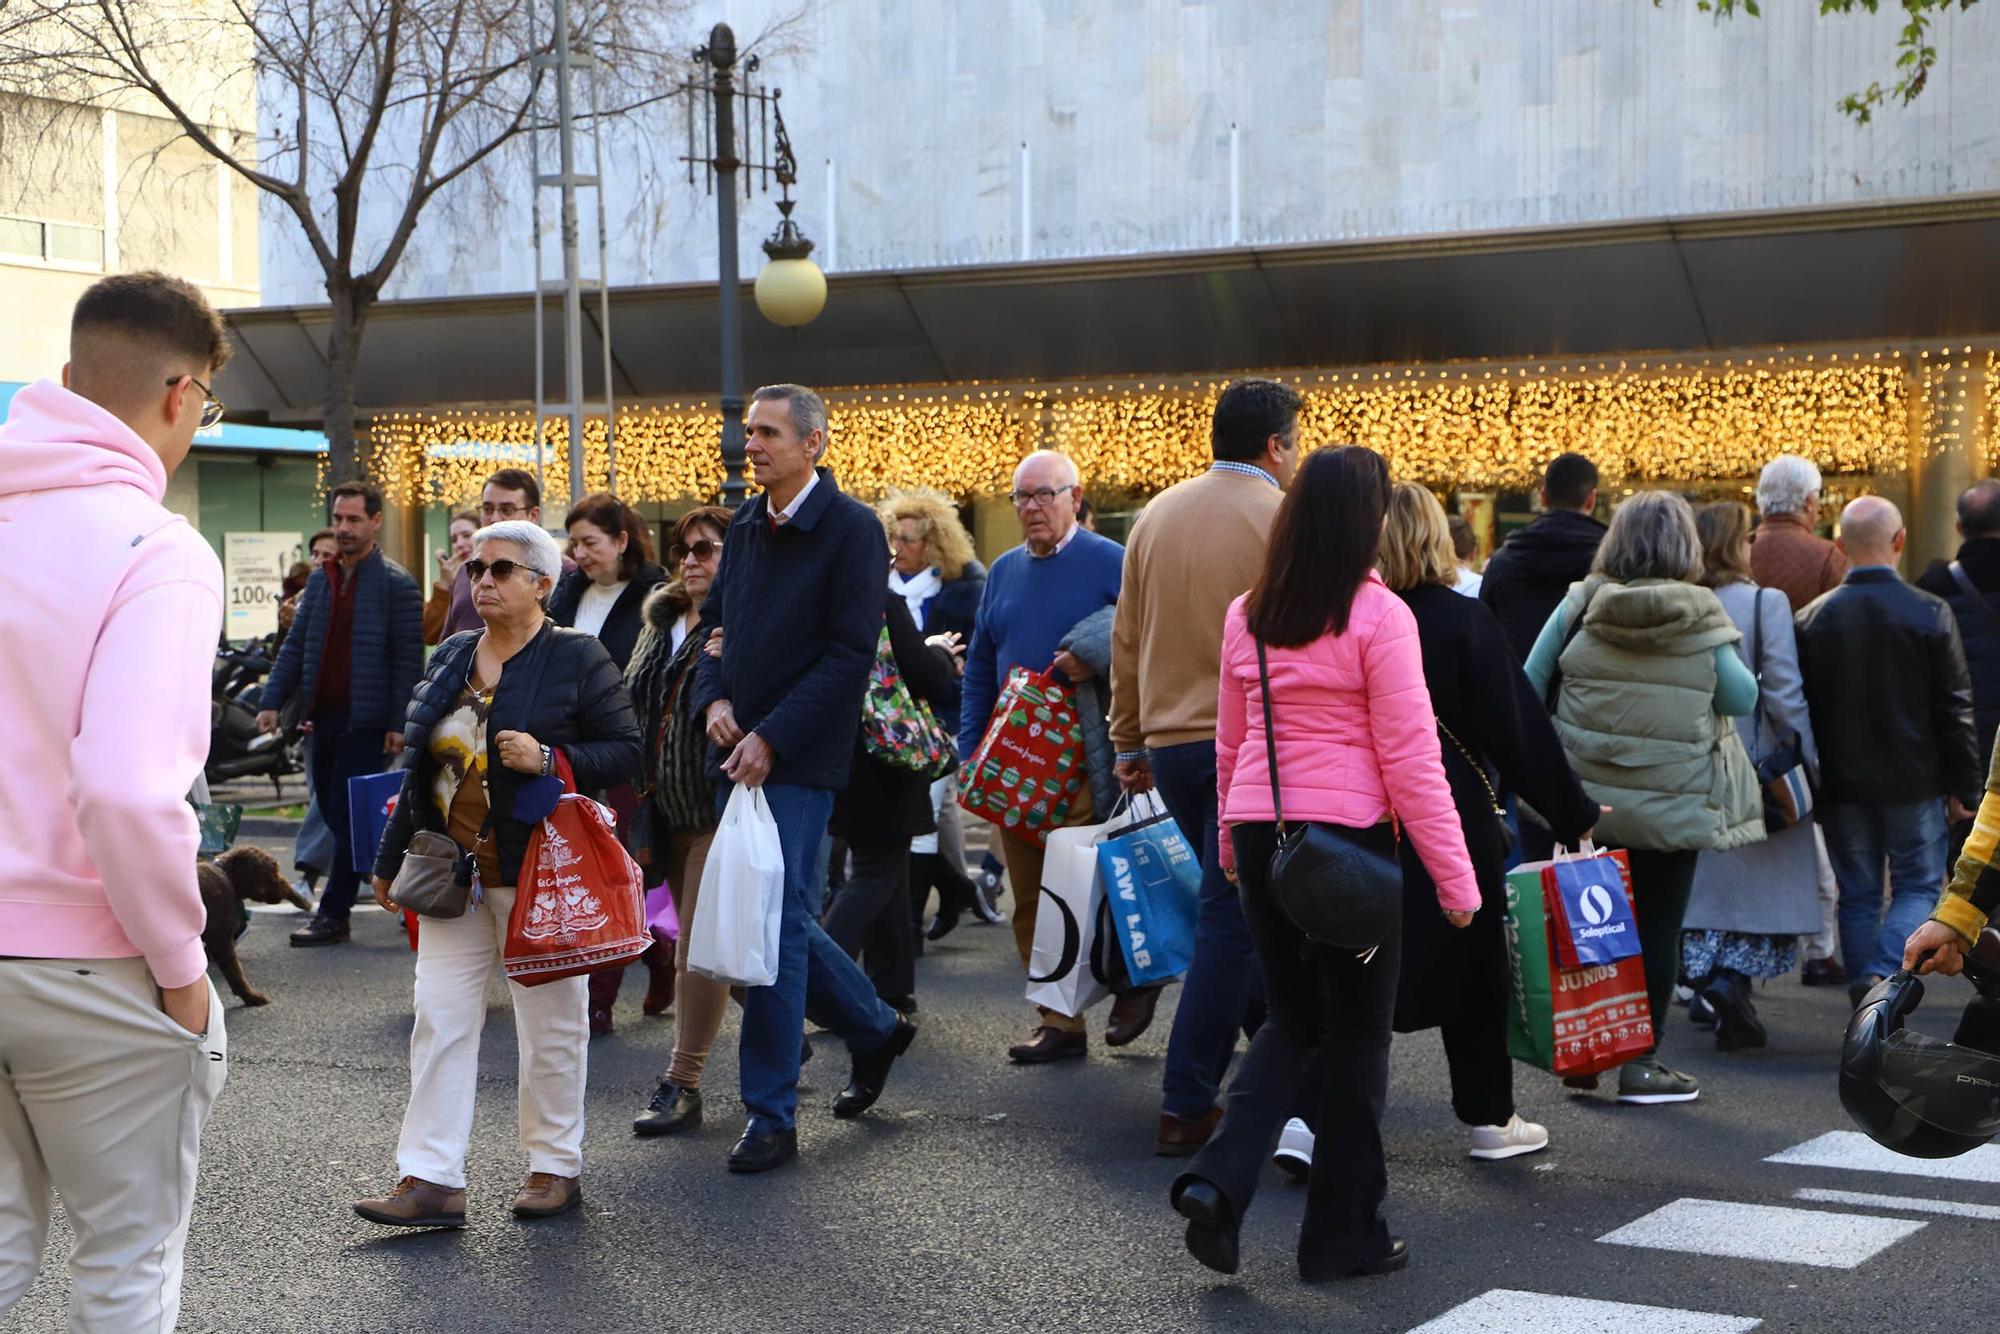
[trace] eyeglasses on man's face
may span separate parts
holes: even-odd
[[[204,396],[204,402],[198,425],[200,429],[210,429],[222,421],[225,411],[225,404],[213,395],[208,386],[191,375],[180,375],[166,379],[165,384],[169,387],[175,387],[185,380],[201,391]]]
[[[526,515],[529,507],[511,502],[481,502],[481,516],[488,521],[515,519]]]
[[[1010,499],[1017,509],[1021,509],[1030,507],[1047,508],[1060,496],[1067,495],[1078,489],[1072,485],[1059,488],[1044,487],[1031,490],[1015,490],[1010,493]]]
[[[538,579],[544,573],[529,565],[509,559],[499,559],[491,563],[475,558],[467,561],[465,567],[470,582],[475,585],[490,571],[496,583],[505,582],[518,571],[523,571]]]

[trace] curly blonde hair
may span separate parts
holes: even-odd
[[[939,569],[942,580],[948,582],[958,579],[975,555],[972,539],[960,521],[957,508],[949,496],[935,490],[890,491],[877,505],[877,511],[891,540],[896,537],[900,520],[915,520],[924,536],[927,561]]]

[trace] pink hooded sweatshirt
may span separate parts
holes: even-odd
[[[185,797],[206,760],[210,726],[210,676],[223,618],[221,565],[203,537],[161,505],[168,479],[160,457],[120,419],[54,382],[40,381],[18,392],[0,436],[0,568],[10,572],[8,594],[0,600],[0,735],[7,749],[0,767],[0,956],[51,958],[145,958],[160,987],[185,986],[203,977],[207,961],[199,935],[206,919],[196,880],[197,822]]]
[[[1345,633],[1326,635],[1300,648],[1267,648],[1282,802],[1286,819],[1367,828],[1395,815],[1435,884],[1444,909],[1475,911],[1482,902],[1456,807],[1442,764],[1437,723],[1424,674],[1417,624],[1408,606],[1371,571],[1354,596]],[[1257,643],[1247,629],[1246,599],[1239,597],[1227,611],[1222,652],[1217,747],[1221,820],[1225,826],[1273,820]],[[1225,833],[1219,845],[1221,866],[1234,869],[1234,847]]]

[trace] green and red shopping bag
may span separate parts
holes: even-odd
[[[1044,846],[1048,832],[1063,825],[1075,797],[1087,779],[1081,726],[1067,684],[1051,669],[1035,674],[1017,666],[1000,693],[987,730],[961,777],[960,806],[1037,846]]]
[[[1556,866],[1593,871],[1597,881],[1609,882],[1612,866],[1629,911],[1632,901],[1629,863],[1623,850],[1599,851],[1586,847],[1583,855],[1521,865],[1506,878],[1507,916],[1505,926],[1511,982],[1507,1032],[1510,1056],[1562,1076],[1592,1075],[1619,1066],[1655,1045],[1642,958],[1636,953],[1612,963],[1566,969],[1556,939],[1574,923],[1563,915]]]

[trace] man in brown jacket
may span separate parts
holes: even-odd
[[[1795,614],[1816,598],[1840,584],[1849,569],[1849,561],[1833,542],[1816,534],[1820,515],[1821,473],[1813,463],[1796,455],[1780,455],[1762,470],[1756,493],[1761,520],[1752,538],[1751,567],[1756,583],[1784,591]]]
[[[1167,1052],[1156,1150],[1164,1156],[1185,1156],[1200,1148],[1221,1116],[1216,1097],[1240,1031],[1248,1031],[1263,1011],[1259,966],[1234,889],[1220,871],[1215,742],[1221,638],[1228,609],[1260,576],[1272,526],[1298,458],[1300,396],[1289,387],[1267,379],[1241,379],[1226,387],[1212,415],[1212,468],[1154,497],[1136,522],[1127,545],[1113,634],[1111,739],[1118,752],[1118,777],[1129,792],[1157,789],[1172,817],[1203,859],[1193,963],[1187,973]]]
[[[1751,573],[1758,584],[1783,590],[1795,613],[1842,582],[1850,566],[1849,558],[1831,541],[1817,535],[1822,477],[1816,465],[1797,455],[1779,455],[1762,470],[1756,492],[1761,519],[1752,539]],[[1802,938],[1806,956],[1801,979],[1807,985],[1839,985],[1846,980],[1843,968],[1834,957],[1837,945],[1836,921],[1838,890],[1820,826],[1814,825],[1818,847],[1822,929],[1817,935]]]

